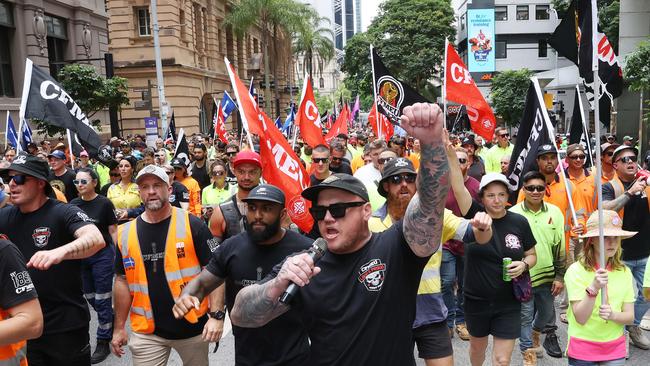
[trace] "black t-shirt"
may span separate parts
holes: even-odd
[[[174,318],[172,311],[174,301],[165,276],[164,267],[164,261],[165,245],[171,217],[156,224],[146,223],[140,215],[137,219],[137,235],[143,257],[148,284],[148,288],[154,319],[155,327],[154,334],[166,339],[184,339],[196,336],[202,333],[204,325],[207,320],[207,315],[203,316],[196,324],[188,323],[185,319],[178,320]],[[195,250],[201,266],[207,265],[211,256],[210,247],[213,237],[205,223],[193,215],[189,215],[190,225]],[[115,269],[117,274],[124,275],[125,273],[122,256],[118,248],[116,247]]]
[[[50,171],[48,179],[51,185],[53,185],[60,189],[65,196],[68,202],[79,196],[73,181],[77,177],[73,171],[66,169],[66,171],[63,175],[59,176],[55,175],[54,171]]]
[[[110,225],[117,225],[117,220],[113,203],[107,198],[98,194],[94,199],[87,201],[77,197],[69,203],[80,208],[90,217],[91,221],[95,224],[102,234],[106,245],[101,251],[95,254],[97,257],[103,250],[115,250],[110,247],[114,244],[108,229]]]
[[[37,293],[25,264],[25,259],[18,249],[12,243],[7,240],[0,240],[0,284],[2,284],[0,291],[0,309],[6,310],[19,305],[37,297]]]
[[[36,211],[29,213],[23,213],[15,206],[10,206],[0,209],[0,233],[6,234],[11,241],[17,246],[27,261],[38,251],[54,249],[67,244],[74,240],[74,232],[84,226],[92,224],[88,216],[82,211],[78,207],[55,200],[49,198],[44,205]],[[65,260],[45,271],[33,268],[27,269],[38,292],[44,316],[44,330],[43,334],[48,335],[87,327],[90,319],[87,303],[83,296],[81,277],[81,260]]]
[[[181,208],[180,203],[184,202],[185,203],[189,203],[189,190],[181,183],[176,181],[172,181],[172,191],[169,197],[169,201],[172,206],[176,207]]]
[[[622,230],[637,231],[638,233],[630,238],[622,240],[621,244],[622,250],[622,260],[633,260],[647,258],[650,254],[650,212],[648,202],[648,198],[644,190],[641,194],[632,196],[629,201],[624,207],[623,221]],[[615,200],[615,193],[611,182],[607,182],[602,187],[602,192],[603,201]],[[633,182],[622,182],[625,190],[630,188]]]
[[[319,184],[325,179],[318,179],[316,176],[312,174],[309,178],[310,178],[310,186],[314,186]]]
[[[99,194],[105,197],[107,197],[107,192],[110,187],[111,186],[114,184],[109,182],[102,187],[101,188],[99,192]]]
[[[226,280],[226,303],[229,309],[233,308],[236,295],[244,287],[258,282],[267,276],[276,264],[282,262],[286,256],[308,249],[311,244],[312,240],[288,229],[283,238],[275,244],[261,245],[253,243],[246,232],[241,233],[224,241],[215,251],[211,260],[206,269],[217,276]],[[301,318],[299,307],[292,309],[260,328],[242,328],[233,325],[233,334],[235,338],[235,353],[237,365],[249,365],[253,366],[262,365],[305,365],[309,356],[309,346],[306,329]]]
[[[474,300],[491,301],[519,306],[519,303],[514,296],[511,282],[503,281],[503,258],[508,257],[515,261],[521,261],[524,257],[524,253],[536,245],[536,241],[533,235],[528,222],[524,216],[507,210],[503,218],[493,219],[492,224],[493,237],[487,244],[477,244],[472,230],[467,230],[463,240],[465,244],[465,259],[464,292],[466,297]],[[473,202],[470,212],[472,217],[477,211],[485,211],[478,203]]]
[[[330,171],[333,173],[344,173],[352,175],[353,174],[352,171],[350,164],[344,161],[342,161],[339,167],[332,167],[330,164]]]
[[[194,165],[192,169],[192,173],[191,175],[198,183],[201,189],[202,189],[209,185],[210,183],[210,176],[208,173],[207,168],[207,161],[205,161],[204,165],[205,166],[201,167],[196,166],[196,162]]]
[[[303,313],[311,343],[310,365],[415,365],[412,338],[412,325],[415,317],[417,292],[423,269],[429,258],[420,258],[413,253],[404,238],[401,220],[382,233],[374,233],[364,247],[353,253],[340,255],[327,252],[318,263],[321,273],[311,279],[309,284],[301,289],[294,301],[305,307]],[[281,266],[277,265],[265,281],[276,276]]]

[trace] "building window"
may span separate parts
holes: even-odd
[[[517,5],[516,10],[516,19],[519,20],[528,20],[529,18],[529,6],[527,5]]]
[[[148,6],[141,8],[137,8],[136,11],[138,24],[138,32],[139,36],[151,36],[150,15]]]
[[[187,28],[185,16],[185,11],[183,10],[179,10],[179,18],[180,30],[180,34],[181,40],[186,41],[187,39]]]
[[[13,81],[11,59],[11,42],[14,33],[13,10],[10,4],[0,2],[0,96],[14,97]]]
[[[0,26],[12,27],[13,28],[14,27],[12,7],[8,3],[0,2]]]
[[[549,5],[536,5],[536,20],[547,20],[550,18],[549,9]]]
[[[56,79],[57,79],[59,71],[65,66],[64,62],[66,58],[66,51],[68,42],[67,39],[67,24],[64,19],[46,15],[45,20],[47,27],[47,42],[49,66],[50,75]]]
[[[321,77],[319,79],[319,84],[321,89],[325,88],[325,84],[324,79],[325,78]]]
[[[495,44],[495,58],[498,59],[503,59],[507,58],[507,41],[496,41]]]
[[[507,21],[508,17],[507,10],[507,6],[496,6],[494,7],[495,15],[495,20],[500,21]]]
[[[544,39],[540,39],[538,42],[538,57],[543,58],[549,57],[548,56],[548,52],[547,54],[548,49],[546,40]]]
[[[67,40],[67,34],[66,23],[65,19],[54,17],[55,16],[46,15],[45,20],[47,27],[47,37],[53,37]]]
[[[466,25],[465,22],[466,24],[466,16],[467,15],[463,14],[460,19],[460,22],[461,30],[464,30]]]

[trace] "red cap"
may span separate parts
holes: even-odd
[[[233,167],[236,168],[240,164],[249,163],[257,166],[262,168],[261,158],[259,154],[253,151],[247,150],[243,150],[238,153],[235,158],[233,163]]]

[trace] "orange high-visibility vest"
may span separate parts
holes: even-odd
[[[148,293],[148,284],[137,233],[137,220],[133,220],[118,227],[118,246],[121,253],[125,271],[125,275],[132,298],[130,317],[132,329],[136,332],[144,334],[151,334],[155,328],[151,303]],[[179,297],[184,286],[201,272],[201,266],[195,251],[190,226],[188,212],[172,206],[171,220],[165,246],[164,263],[164,270],[169,288],[174,299]],[[196,323],[208,310],[207,296],[201,304],[199,310],[193,309],[184,318],[191,323]]]
[[[19,342],[2,346],[0,346],[0,365],[23,366],[27,366],[28,364],[26,356],[26,341],[21,341]],[[9,318],[9,314],[4,310],[0,308],[0,320],[3,320]]]

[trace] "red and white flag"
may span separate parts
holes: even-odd
[[[388,142],[394,133],[394,128],[393,126],[385,115],[377,112],[376,102],[375,104],[374,102],[368,116],[368,122],[371,126],[374,133],[378,138],[383,138]],[[377,119],[377,115],[379,119],[379,124]]]
[[[218,139],[227,144],[228,142],[226,135],[227,134],[225,126],[225,121],[220,100],[217,104],[217,111],[214,117],[213,126],[214,130],[214,134]]]
[[[457,53],[452,44],[447,42],[447,46],[446,73],[445,77],[446,85],[446,99],[466,106],[468,117],[470,121],[471,128],[474,132],[488,141],[492,140],[496,126],[495,117],[491,108],[484,98],[480,91],[473,80],[467,68]]]
[[[332,139],[340,134],[348,135],[348,125],[349,117],[351,113],[347,105],[344,106],[336,120],[334,124],[325,137],[325,141],[329,144]]]
[[[309,232],[312,228],[314,222],[309,212],[310,202],[301,197],[301,192],[308,187],[310,182],[308,174],[286,139],[267,115],[261,110],[237,75],[234,69],[225,57],[226,64],[230,75],[232,86],[235,91],[239,108],[244,126],[248,125],[250,129],[260,137],[260,155],[262,159],[262,174],[265,181],[280,188],[285,193],[286,201],[285,206],[292,221],[304,232]],[[256,133],[253,129],[259,129],[261,133]]]
[[[300,133],[305,143],[312,147],[312,148],[320,144],[326,144],[322,134],[322,127],[320,123],[320,115],[316,104],[312,86],[311,83],[311,78],[307,73],[305,76],[301,100],[296,117],[296,124],[300,129]]]

